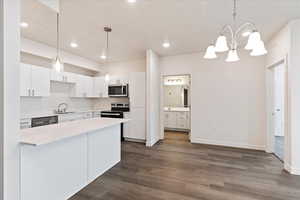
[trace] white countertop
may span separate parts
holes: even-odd
[[[123,119],[101,118],[90,119],[80,120],[69,122],[44,126],[21,130],[21,139],[20,143],[24,144],[35,145],[37,146],[50,143],[72,137],[84,134],[101,129],[130,121],[129,119]]]
[[[67,112],[69,113],[65,114],[57,114],[53,112],[47,112],[35,113],[25,114],[21,114],[21,119],[25,119],[34,118],[50,116],[61,115],[68,115],[84,113],[93,112],[99,112],[107,110],[111,110],[109,108],[105,109],[105,108],[101,109],[87,110],[71,110]]]
[[[177,112],[189,112],[190,110],[190,108],[188,107],[164,107],[164,111]]]

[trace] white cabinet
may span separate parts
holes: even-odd
[[[133,72],[135,73],[131,73],[129,77],[129,91],[130,101],[131,107],[145,107],[146,97],[146,74],[143,72]]]
[[[93,77],[86,76],[82,75],[74,75],[75,77],[73,78],[77,81],[74,82],[76,83],[73,87],[72,96],[75,97],[93,97]]]
[[[37,97],[50,96],[50,70],[46,68],[31,65],[27,64],[21,64],[20,71],[20,96],[35,96]]]
[[[131,108],[131,111],[125,115],[125,118],[131,119],[132,120],[125,124],[124,125],[124,137],[129,139],[133,139],[142,141],[146,140],[146,132],[145,113],[145,108]]]
[[[102,77],[94,77],[93,84],[93,95],[94,97],[98,97],[107,98],[108,96],[108,85],[106,81],[105,82],[105,77],[101,76]]]
[[[72,73],[66,72],[62,72],[64,73],[57,72],[54,70],[52,70],[51,73],[51,81],[65,82],[68,83],[75,83],[76,81],[76,75]]]
[[[20,129],[32,128],[31,127],[31,118],[24,118],[26,119],[21,119],[20,122]]]
[[[50,96],[50,70],[42,67],[38,67],[32,66],[32,96],[41,96],[39,97],[46,96]]]
[[[128,75],[114,75],[110,76],[109,80],[109,84],[113,85],[118,84],[127,84],[129,83],[129,79]]]
[[[186,130],[190,129],[190,127],[189,112],[180,112],[171,111],[167,112],[164,112],[164,127],[168,129],[182,129]]]
[[[130,130],[131,132],[130,126],[130,122],[126,123],[124,123],[123,126],[123,136],[126,138],[131,138]],[[131,119],[131,116],[129,112],[125,112],[124,114],[124,118],[127,119]]]
[[[31,66],[27,64],[21,64],[20,71],[20,96],[31,96]]]

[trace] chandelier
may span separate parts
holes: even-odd
[[[267,49],[266,51],[265,45],[261,38],[261,36],[256,27],[254,23],[248,22],[243,24],[238,27],[236,26],[237,10],[237,0],[233,0],[233,26],[229,25],[225,25],[221,31],[220,35],[217,39],[215,44],[212,44],[208,47],[204,56],[205,59],[213,59],[217,58],[217,53],[229,51],[227,57],[226,62],[235,62],[240,60],[237,49],[239,44],[239,40],[240,40],[242,36],[248,37],[248,41],[245,47],[246,50],[251,51],[250,56],[261,56],[267,54]],[[227,38],[224,34],[229,34],[230,38],[230,43],[228,47]]]

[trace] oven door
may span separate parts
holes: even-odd
[[[128,85],[110,85],[108,88],[108,96],[113,97],[128,97]]]

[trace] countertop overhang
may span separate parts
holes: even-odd
[[[93,119],[88,119],[62,123],[44,126],[26,129],[21,130],[21,138],[20,143],[23,144],[32,145],[36,146],[43,145],[58,141],[87,133],[102,129],[107,128],[112,126],[130,121],[129,119],[124,119],[102,118],[95,118]]]

